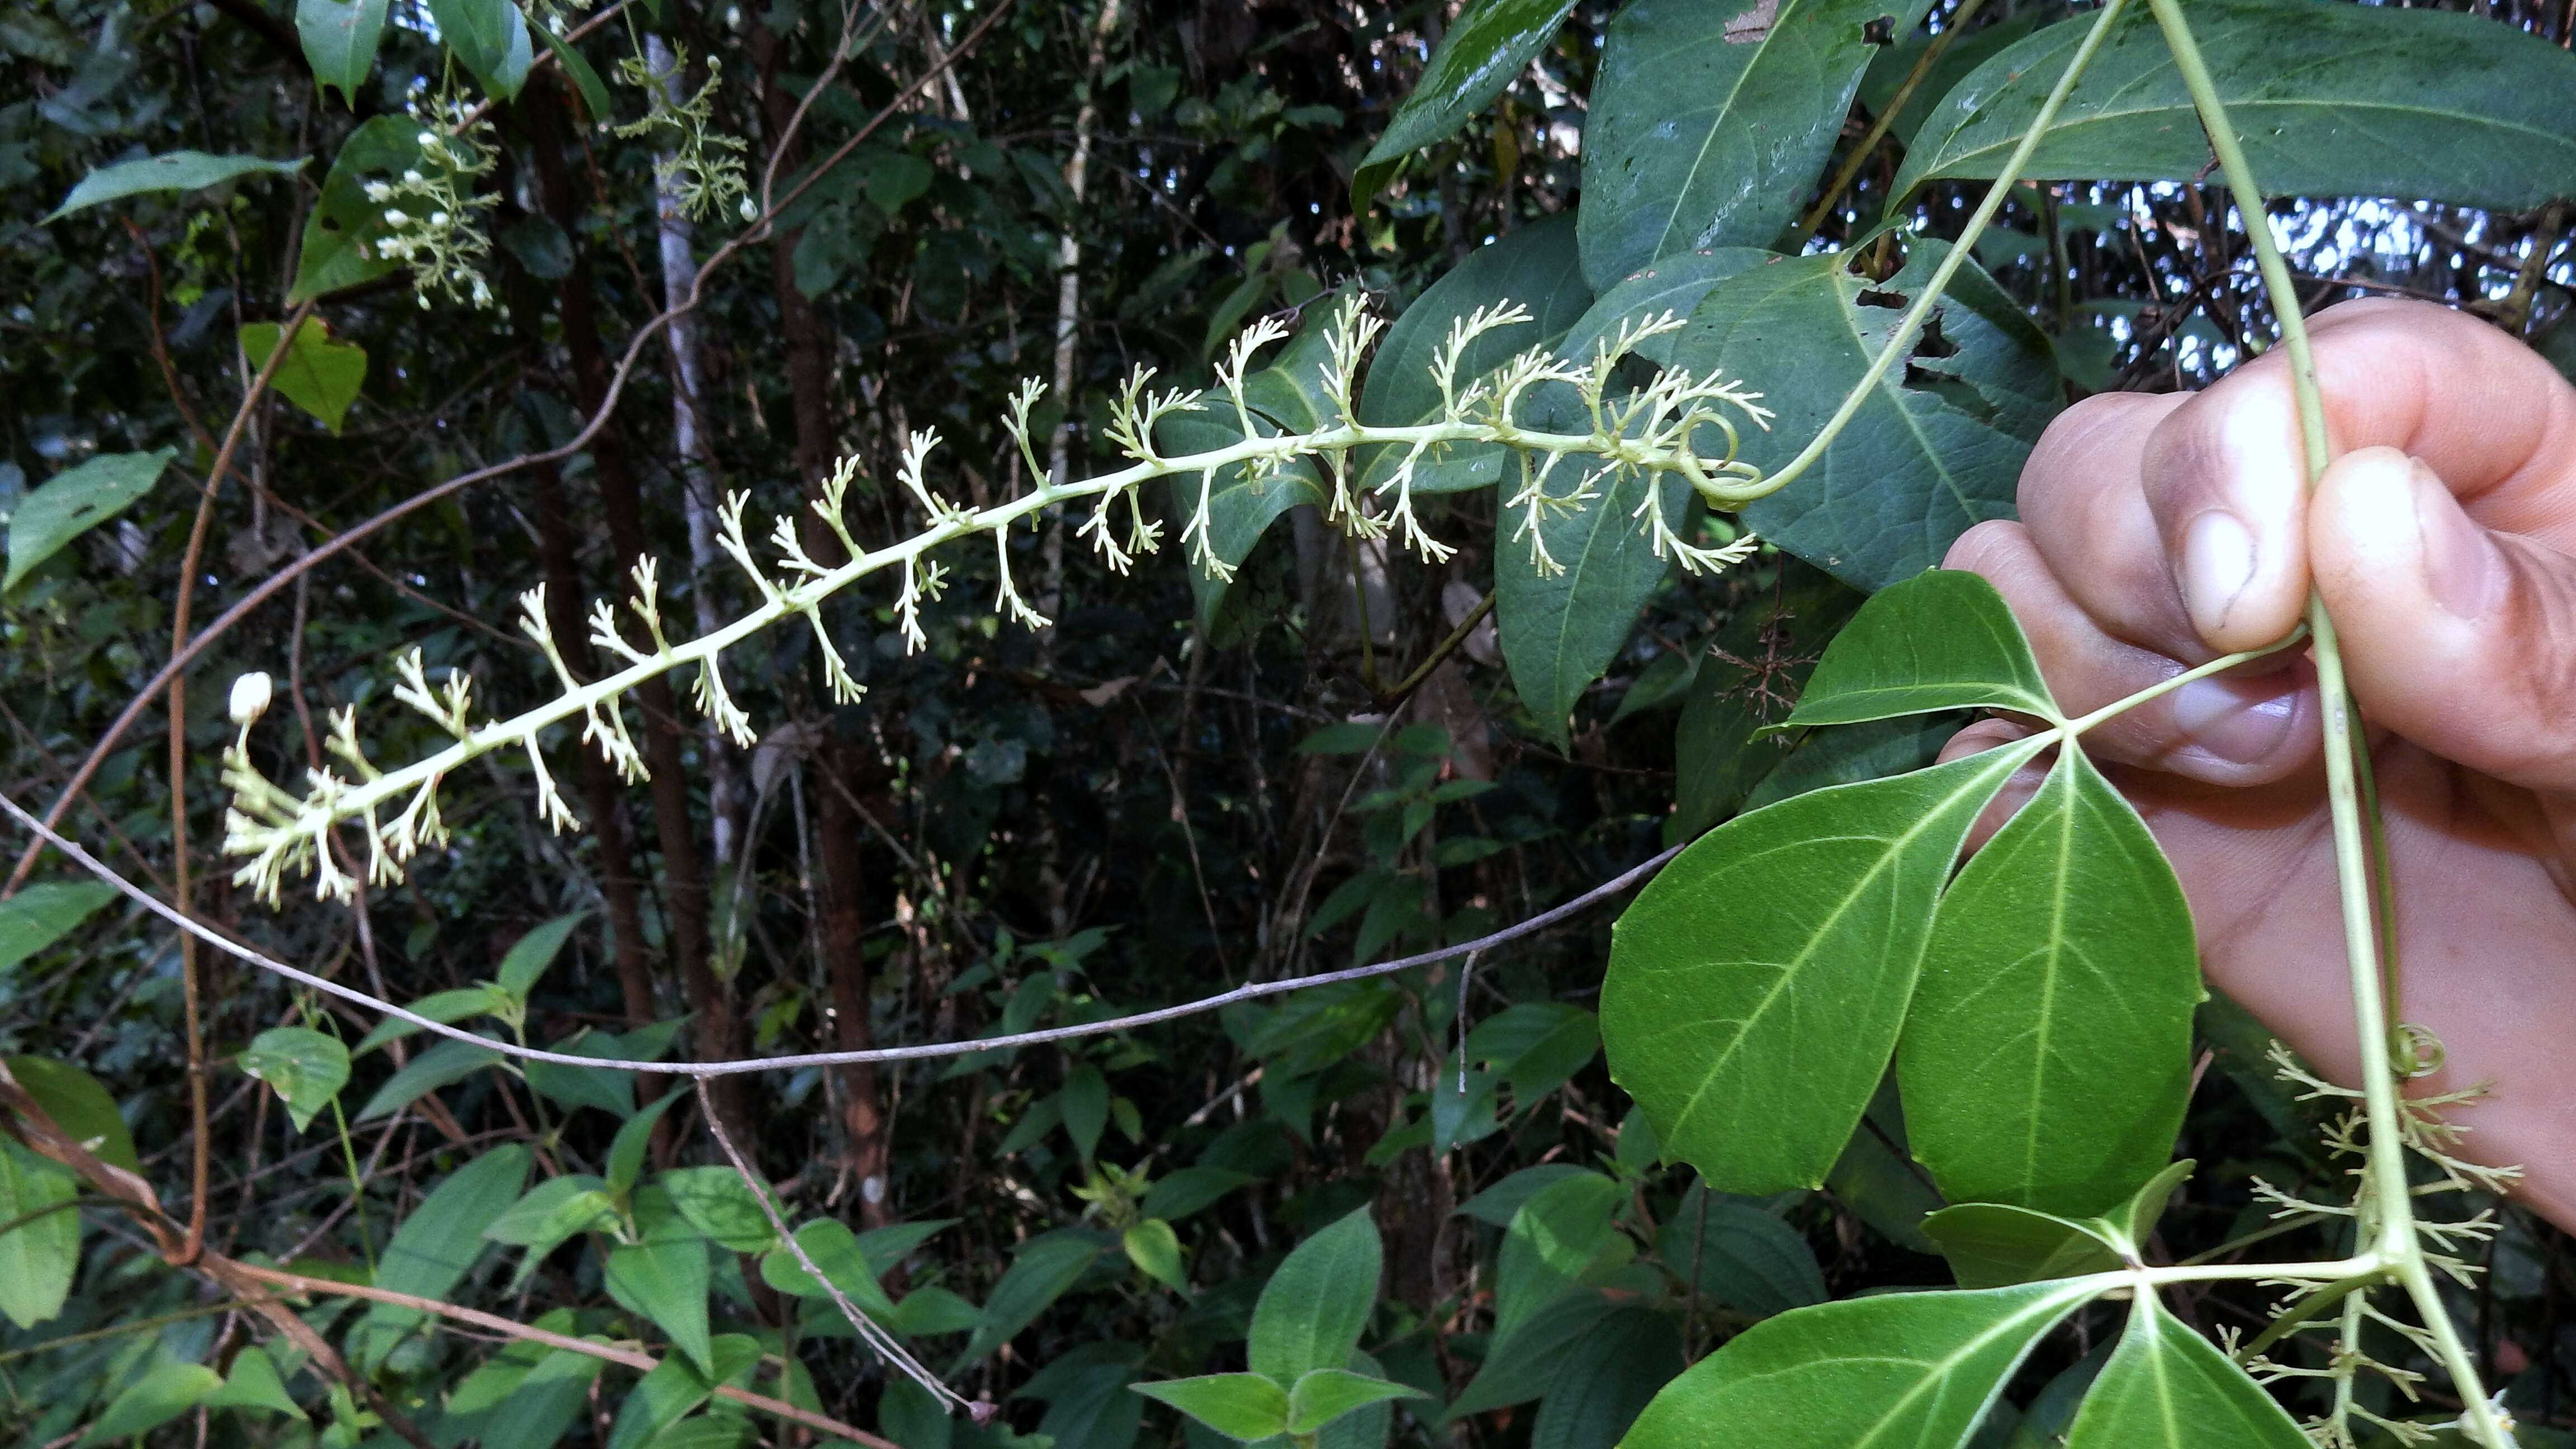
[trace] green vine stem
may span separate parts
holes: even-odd
[[[2512,1449],[2516,1443],[2508,1422],[2485,1393],[2480,1375],[2436,1288],[2418,1230],[2408,1181],[2405,1148],[2372,889],[2372,856],[2357,763],[2366,746],[2360,736],[2333,620],[2313,588],[2306,607],[2323,709],[2328,791],[2349,976],[2360,1054],[2367,1139],[2368,1206],[2373,1220],[2360,1222],[2362,1254],[2407,1290],[2438,1357],[2463,1403],[2461,1426],[2485,1449]],[[2279,324],[2291,368],[2308,482],[2313,489],[2331,462],[2322,397],[2296,288],[2268,224],[2265,200],[2178,0],[2149,0],[2235,201]],[[2347,1326],[2358,1322],[2358,1294],[2345,1312]]]

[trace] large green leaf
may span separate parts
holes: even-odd
[[[2046,718],[2057,712],[2030,647],[2002,596],[1983,577],[1962,571],[1933,570],[1885,588],[1862,606],[1819,661],[1785,724],[1790,726],[1835,725],[1964,708],[2001,708]]]
[[[1600,1013],[1612,1075],[1646,1110],[1667,1155],[1692,1163],[1716,1187],[1749,1194],[1820,1185],[1868,1103],[1895,1046],[1940,891],[1971,823],[2003,782],[2042,745],[2023,742],[1910,775],[1814,792],[1738,818],[1705,836],[1661,872],[1617,921]]]
[[[1023,1330],[1060,1297],[1100,1257],[1100,1249],[1088,1238],[1073,1234],[1037,1238],[1024,1245],[984,1303],[969,1343],[958,1361],[959,1370],[983,1358]]]
[[[1828,1296],[1821,1267],[1805,1238],[1774,1214],[1744,1202],[1722,1199],[1696,1183],[1681,1205],[1658,1229],[1657,1250],[1669,1272],[1731,1308],[1760,1318],[1821,1302]]]
[[[684,1219],[707,1238],[730,1251],[748,1254],[762,1253],[779,1244],[778,1233],[750,1184],[729,1165],[707,1165],[663,1171],[655,1181],[669,1196]]]
[[[844,1224],[832,1219],[817,1219],[795,1229],[796,1245],[834,1287],[872,1318],[892,1318],[896,1307],[879,1283],[860,1242]],[[773,1289],[799,1297],[829,1299],[828,1289],[805,1270],[783,1243],[761,1257],[761,1276]]]
[[[19,1144],[16,1139],[0,1133],[0,1224],[10,1228],[0,1234],[0,1313],[23,1329],[55,1318],[66,1301],[79,1265],[80,1222],[78,1209],[66,1206],[78,1197],[78,1181],[69,1170]]]
[[[1581,218],[1583,274],[1603,292],[1659,258],[1710,247],[1770,245],[1804,205],[1845,121],[1853,93],[1876,50],[1866,36],[1873,22],[1909,31],[1929,6],[1921,0],[1640,0],[1623,8],[1610,27],[1585,129]]]
[[[294,1130],[300,1133],[347,1082],[351,1073],[348,1049],[339,1039],[307,1027],[276,1027],[260,1033],[237,1061],[246,1074],[268,1084],[287,1108]]]
[[[2283,0],[2193,0],[2189,20],[2253,169],[2274,194],[2429,199],[2504,210],[2527,209],[2576,192],[2576,116],[2563,102],[2576,88],[2576,56],[2511,25],[2460,12]],[[2140,8],[2102,48],[2022,172],[2025,179],[2192,180],[2206,173],[2210,153],[2185,85],[2148,12]],[[1993,178],[2095,17],[2086,13],[2048,27],[1993,56],[1950,90],[1923,125],[1892,190],[1899,196],[1931,178]]]
[[[2063,397],[2048,341],[1980,268],[1963,266],[1910,357],[1890,369],[1819,462],[1799,479],[1747,508],[1744,517],[1761,535],[1858,588],[1873,591],[1935,565],[1958,535],[1977,522],[2010,514],[2022,463]],[[1758,389],[1777,414],[1768,430],[1746,430],[1740,456],[1765,470],[1776,469],[1805,448],[1891,340],[1903,310],[1947,250],[1944,243],[1918,239],[1903,269],[1881,283],[1849,274],[1847,256],[1829,254],[1781,260],[1723,280],[1706,295],[1672,348],[1676,363],[1700,372],[1714,366]]]
[[[1602,495],[1571,512],[1545,511],[1536,528],[1559,572],[1546,573],[1535,560],[1527,539],[1497,536],[1494,564],[1498,640],[1515,685],[1541,736],[1566,749],[1572,707],[1618,655],[1642,610],[1670,573],[1671,559],[1657,554],[1634,514],[1654,488],[1661,492],[1656,505],[1677,533],[1685,533],[1694,495],[1676,474],[1656,479],[1634,474],[1600,485]],[[1570,492],[1583,475],[1571,459],[1549,486],[1560,495]],[[1516,514],[1501,534],[1515,533],[1520,518]]]
[[[609,1449],[641,1449],[663,1430],[708,1400],[719,1385],[730,1384],[738,1387],[747,1384],[762,1359],[761,1342],[745,1334],[723,1334],[711,1340],[712,1373],[704,1371],[685,1355],[670,1355],[638,1381],[626,1398],[609,1439]]]
[[[1450,137],[1510,84],[1558,31],[1574,0],[1469,0],[1450,24],[1415,86],[1357,169],[1352,188],[1353,209],[1362,213],[1407,154]]]
[[[427,0],[441,37],[455,56],[498,100],[507,101],[515,98],[534,60],[527,24],[513,0]]]
[[[1447,1417],[1452,1422],[1470,1415],[1536,1399],[1553,1387],[1562,1357],[1581,1343],[1596,1337],[1620,1306],[1598,1291],[1565,1294],[1532,1315],[1506,1342],[1489,1342],[1487,1355],[1477,1374],[1449,1407]]]
[[[511,1143],[487,1153],[449,1175],[411,1210],[379,1256],[373,1286],[416,1297],[443,1300],[453,1291],[485,1249],[486,1231],[516,1203],[533,1156],[527,1146]],[[348,1340],[351,1357],[372,1372],[403,1337],[426,1319],[418,1310],[381,1303],[373,1305]]]
[[[1407,426],[1438,419],[1444,405],[1432,366],[1454,323],[1481,308],[1507,302],[1524,305],[1532,320],[1486,333],[1462,351],[1455,376],[1458,391],[1525,350],[1554,347],[1591,306],[1592,290],[1584,283],[1578,259],[1574,218],[1564,215],[1524,225],[1471,254],[1432,285],[1390,325],[1369,366],[1356,412],[1370,426]],[[1415,493],[1451,492],[1491,485],[1503,479],[1505,449],[1500,444],[1467,444],[1428,453],[1417,462],[1410,486]],[[1390,446],[1362,456],[1361,482],[1372,489],[1393,479],[1408,451]]]
[[[432,1434],[440,1445],[460,1444],[471,1437],[485,1449],[549,1449],[578,1417],[605,1363],[587,1354],[528,1342],[509,1346],[469,1374],[452,1392]]]
[[[1900,110],[1890,119],[1886,134],[1900,146],[1910,149],[1924,121],[1952,87],[1998,51],[2030,34],[2040,23],[2055,18],[2045,6],[2015,14],[1961,34],[1946,30],[1936,34],[1917,31],[1877,52],[1859,86],[1856,99],[1873,117],[1886,111],[1935,43],[1945,42]]]
[[[356,95],[371,70],[389,7],[389,0],[297,0],[294,17],[299,40],[316,82],[326,97],[332,87],[340,90],[344,104],[354,105]]]
[[[304,227],[296,276],[287,301],[298,303],[391,274],[402,264],[383,255],[380,244],[389,231],[383,219],[385,207],[368,199],[365,189],[370,182],[392,182],[406,169],[415,169],[420,162],[419,123],[406,115],[377,115],[358,125],[342,144],[323,183],[321,197]]]
[[[1969,862],[1940,905],[1899,1057],[1899,1075],[1914,1152],[1952,1200],[2000,1202],[2078,1216],[2108,1211],[2167,1166],[2189,1093],[2193,1013],[2202,997],[2191,916],[2177,880],[2141,819],[2081,751],[2067,747],[2033,799]]]
[[[1935,1212],[1924,1219],[1921,1230],[1939,1244],[1962,1288],[1987,1288],[2112,1270],[2121,1266],[2121,1250],[2095,1225],[2021,1208],[1991,1203],[1966,1203]]]
[[[619,1245],[610,1252],[602,1282],[614,1301],[658,1326],[679,1353],[703,1370],[710,1368],[712,1351],[708,1311],[710,1271],[705,1244],[695,1237],[667,1234],[649,1241]]]
[[[2286,1412],[2228,1356],[2166,1312],[2152,1294],[2141,1294],[2133,1303],[2130,1320],[2117,1347],[2085,1398],[2066,1441],[2067,1449],[2175,1449],[2222,1443],[2232,1449],[2304,1449],[2310,1442]]]
[[[1267,1439],[1286,1430],[1290,1405],[1287,1391],[1271,1379],[1259,1373],[1227,1373],[1185,1379],[1133,1385],[1134,1391],[1173,1407],[1230,1438],[1248,1442]]]
[[[86,176],[44,220],[49,222],[94,205],[146,192],[197,190],[247,174],[294,175],[304,163],[301,159],[277,161],[246,155],[216,155],[194,150],[183,150],[121,162],[97,169]]]
[[[76,1449],[138,1437],[196,1407],[221,1387],[222,1379],[214,1370],[195,1363],[163,1360],[126,1387],[78,1440]]]
[[[1530,1197],[1513,1216],[1499,1251],[1495,1280],[1495,1321],[1489,1337],[1489,1349],[1499,1350],[1541,1309],[1571,1287],[1617,1234],[1611,1218],[1625,1194],[1619,1184],[1603,1174],[1588,1172],[1551,1183]]]
[[[1374,1307],[1382,1265],[1381,1239],[1365,1206],[1312,1235],[1285,1258],[1261,1292],[1251,1321],[1247,1356],[1250,1368],[1283,1384],[1294,1384],[1313,1369],[1346,1367]]]
[[[149,492],[176,451],[166,447],[149,453],[100,454],[53,477],[20,500],[8,521],[8,566],[5,578],[0,578],[0,593],[12,589],[28,573],[82,534],[106,521]],[[0,954],[5,954],[17,930],[0,923]],[[76,887],[55,886],[55,892],[68,892]],[[87,889],[104,891],[112,888],[96,885]],[[57,895],[56,900],[87,899]],[[0,918],[1,923],[14,918],[15,912]]]
[[[1848,1300],[1765,1320],[1694,1366],[1657,1396],[1622,1443],[1622,1449],[1704,1449],[1708,1445],[1757,1444],[1767,1449],[1922,1449],[1960,1444],[2037,1339],[2100,1289],[2095,1285],[2035,1284],[2002,1289],[1892,1294]]]

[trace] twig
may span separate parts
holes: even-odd
[[[658,1062],[591,1057],[527,1047],[476,1035],[276,960],[202,926],[121,877],[77,843],[61,836],[12,799],[0,794],[0,809],[99,879],[156,914],[239,959],[309,987],[405,1021],[434,1034],[517,1059],[633,1072],[705,1077],[861,1063],[934,1059],[1083,1038],[1154,1025],[1288,992],[1386,975],[1486,950],[1537,933],[1645,880],[1685,847],[1673,846],[1573,899],[1479,939],[1397,959],[1296,978],[1252,983],[1193,1001],[1116,1018],[967,1041],[709,1062]]]

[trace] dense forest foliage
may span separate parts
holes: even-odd
[[[1789,716],[1837,630],[2012,497],[2047,420],[2089,393],[2199,388],[2274,344],[2281,324],[2227,183],[2141,0],[2045,142],[2007,157],[2099,9],[2035,0],[922,0],[292,0],[28,0],[0,15],[0,789],[13,804],[0,941],[0,1427],[17,1442],[546,1446],[1311,1444],[1608,1447],[1686,1367],[1807,1306],[1978,1283],[1924,1226],[1959,1184],[1916,1157],[1887,1053],[1861,1050],[1814,1185],[1738,1192],[1603,1039],[1612,921],[1666,851],[1764,806],[1930,764],[1959,709],[1827,727]],[[2302,309],[2391,294],[2468,308],[2574,368],[2575,8],[2532,0],[2410,11],[2309,0],[2184,0],[2265,185]],[[2335,1112],[2219,997],[2171,1019],[2169,1122],[2132,1246],[2155,1262],[2338,1254],[2344,1176]],[[2478,1179],[2450,1310],[2530,1446],[2576,1441],[2576,1250]],[[2422,1339],[2383,1319],[2265,1339],[2279,1401],[2324,1443],[2388,1443],[2462,1416]],[[2111,1301],[2061,1313],[1919,1442],[2057,1445],[2129,1313]],[[1502,428],[1649,438],[1636,398],[1684,419],[1653,445],[1725,467],[1599,466],[1473,420],[1508,390]],[[2279,1292],[2216,1278],[2172,1287],[2169,1321],[2230,1351],[2267,1332]],[[575,1066],[574,1058],[706,1061],[841,1055],[700,1079]],[[444,1036],[218,948],[223,940],[494,1045]],[[36,819],[202,929],[202,940],[31,833]],[[1241,447],[1349,423],[1438,441],[1348,437],[1258,461]],[[361,815],[326,799],[457,749]],[[1692,918],[1711,938],[1756,928],[1758,894]],[[767,609],[715,657],[666,654]],[[1305,977],[1427,953],[1428,963],[1284,989]],[[504,744],[475,731],[575,699]],[[1134,466],[1138,483],[1014,506]],[[1216,1009],[1094,1030],[1242,987]],[[1799,461],[1776,497],[1725,492]]]

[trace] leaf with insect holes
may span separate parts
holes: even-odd
[[[176,451],[166,448],[148,453],[101,454],[48,480],[21,499],[8,519],[7,574],[0,581],[0,594],[14,589],[26,575],[84,533],[109,520],[149,492]],[[18,915],[0,917],[0,953],[6,952],[11,931],[6,923]],[[87,887],[90,891],[105,892],[113,889],[102,884]],[[102,894],[95,898],[102,904],[109,896]],[[57,885],[56,891],[76,889]]]
[[[1703,837],[1657,875],[1617,921],[1601,1002],[1602,1030],[1613,1078],[1643,1106],[1668,1157],[1690,1162],[1720,1189],[1755,1194],[1821,1185],[1866,1106],[1896,1045],[1940,893],[1971,824],[2012,773],[2046,744],[2042,737],[1908,775],[1814,792],[1738,818]]]
[[[1742,518],[1759,535],[1856,587],[1871,592],[1935,565],[1958,535],[1977,522],[2010,515],[2023,461],[2063,397],[2050,345],[2013,300],[1972,262],[1963,266],[1912,351],[1866,394],[1851,422],[1807,475],[1747,507]],[[1903,269],[1880,283],[1850,273],[1847,253],[1788,258],[1737,274],[1711,288],[1672,343],[1674,364],[1699,372],[1714,368],[1757,385],[1776,415],[1767,430],[1746,430],[1738,456],[1765,471],[1776,471],[1807,445],[1892,339],[1903,311],[1946,252],[1946,244],[1926,237],[1913,242]]]

